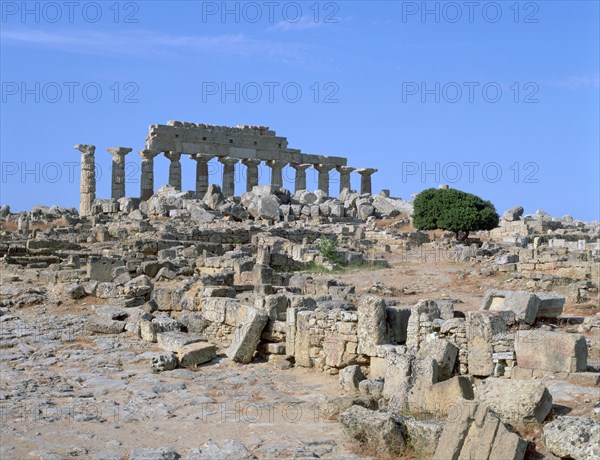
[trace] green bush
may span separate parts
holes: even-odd
[[[334,237],[332,238],[322,237],[319,246],[319,250],[322,257],[332,263],[337,262],[338,240]]]
[[[414,201],[413,226],[421,230],[430,230],[441,229],[454,232],[457,238],[463,233],[462,240],[466,239],[470,231],[490,230],[498,226],[499,217],[494,206],[490,201],[486,201],[475,195],[453,189],[440,189],[430,188],[419,193]]]

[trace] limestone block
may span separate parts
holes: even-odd
[[[402,432],[402,427],[392,414],[378,411],[372,411],[363,407],[357,406],[353,406],[339,415],[339,420],[345,433],[348,437],[377,452],[384,453],[391,456],[398,456],[405,450],[405,441]]]
[[[355,393],[359,391],[359,385],[361,381],[366,380],[361,370],[359,365],[350,365],[341,370],[339,374],[339,382],[340,386],[344,392]]]
[[[217,348],[215,345],[204,342],[197,342],[184,345],[177,350],[177,356],[180,367],[199,365],[210,361],[216,357]]]
[[[377,356],[376,345],[387,343],[386,317],[387,317],[385,300],[377,297],[368,295],[362,297],[359,302],[357,309],[358,313],[358,324],[357,328],[358,342],[357,353],[371,356]]]
[[[198,335],[185,333],[180,331],[169,331],[157,333],[157,342],[160,347],[166,351],[176,352],[185,345],[202,341],[204,339]]]
[[[500,416],[502,420],[508,423],[519,424],[535,422],[542,423],[552,408],[552,397],[545,386],[538,381],[496,379],[492,378],[485,381],[476,389],[476,399],[479,403],[488,407]]]
[[[232,360],[246,364],[252,360],[253,355],[260,340],[261,334],[268,320],[267,314],[253,307],[248,306],[245,312],[245,316],[236,328],[232,342],[227,351],[227,356]]]
[[[452,375],[458,355],[458,349],[455,345],[444,339],[434,338],[434,339],[423,341],[416,357],[432,357],[437,363],[437,381],[443,381],[449,379]]]
[[[383,392],[383,396],[389,401],[389,407],[393,410],[400,412],[406,408],[408,403],[408,395],[411,385],[411,368],[413,357],[409,355],[405,355],[390,353],[385,357],[386,365],[385,380]]]
[[[455,460],[468,458],[486,460],[523,460],[528,443],[514,433],[510,432],[500,420],[498,416],[487,408],[465,400],[458,400],[455,417],[447,422],[437,445],[433,460]]]
[[[423,413],[439,415],[446,415],[450,413],[459,399],[474,400],[474,394],[471,379],[465,376],[456,376],[448,380],[430,385],[428,385],[423,382],[417,382],[411,389],[408,396],[408,408],[415,413]]]
[[[90,331],[105,334],[119,334],[125,330],[125,322],[98,316],[92,316],[86,324],[86,329]]]
[[[514,312],[517,318],[529,324],[533,324],[537,316],[539,307],[541,302],[539,297],[534,293],[523,291],[513,291],[489,290],[486,294],[481,306],[480,310],[500,311],[510,310]]]
[[[535,294],[540,300],[540,304],[538,308],[537,316],[541,318],[551,318],[560,316],[562,314],[565,301],[565,297],[557,294],[552,293],[536,292]]]
[[[591,418],[571,416],[558,416],[557,418],[544,426],[543,431],[543,440],[548,450],[558,457],[563,458],[570,458],[576,460],[584,460],[600,458],[600,422]]]
[[[515,334],[515,350],[518,366],[523,368],[559,372],[586,372],[588,352],[585,336],[563,332],[535,329],[537,330],[519,331]]]

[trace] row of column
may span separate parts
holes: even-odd
[[[306,189],[306,170],[312,166],[318,171],[318,189],[329,195],[329,172],[334,168],[340,173],[340,193],[345,189],[350,189],[350,173],[356,170],[361,176],[361,193],[372,193],[371,176],[378,169],[370,168],[358,168],[320,164],[289,164],[296,170],[295,183],[295,191]],[[74,147],[81,152],[80,215],[91,215],[91,207],[95,197],[96,188],[94,155],[95,145],[79,144]],[[106,149],[112,156],[112,175],[111,196],[115,199],[125,197],[125,156],[133,150],[131,148],[115,147]],[[154,194],[154,158],[162,152],[155,150],[141,150],[141,175],[140,196],[141,200],[147,200]],[[192,154],[191,158],[196,161],[196,192],[202,194],[207,191],[209,183],[208,162],[215,156],[206,154]],[[226,157],[218,157],[218,161],[223,164],[223,174],[222,191],[224,196],[234,196],[235,166],[240,160],[236,158]],[[181,153],[164,152],[165,157],[170,160],[169,173],[169,185],[178,190],[182,190]],[[244,159],[240,161],[247,167],[246,182],[246,190],[251,191],[254,186],[258,185],[259,177],[258,168],[262,160],[257,159]],[[264,163],[271,168],[271,186],[283,187],[282,169],[289,163],[276,160],[269,160]]]

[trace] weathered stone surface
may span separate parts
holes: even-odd
[[[215,345],[203,342],[198,342],[185,345],[181,347],[177,350],[177,356],[180,367],[199,365],[210,361],[216,357],[217,349]]]
[[[437,460],[453,460],[466,459],[523,460],[527,443],[517,435],[510,432],[495,414],[485,407],[469,401],[459,400],[452,414],[452,418],[448,420],[440,438],[433,459]]]
[[[204,339],[198,335],[177,331],[167,331],[158,333],[157,334],[157,342],[160,347],[166,351],[176,352],[185,345],[200,342]]]
[[[152,291],[153,287],[152,281],[147,275],[141,275],[124,284],[123,294],[127,297],[139,297],[144,296]]]
[[[405,441],[402,432],[402,426],[394,416],[389,413],[377,411],[372,411],[359,406],[353,406],[339,415],[339,419],[344,431],[348,437],[375,451],[384,453],[390,455],[399,455],[405,450]]]
[[[466,312],[466,329],[468,344],[468,369],[470,374],[475,376],[484,377],[492,375],[494,370],[494,363],[492,357],[494,336],[505,333],[506,331],[506,323],[499,312],[478,311],[480,312]]]
[[[518,366],[523,368],[557,372],[585,372],[587,368],[587,361],[588,351],[585,336],[563,332],[536,329],[519,331],[515,335],[515,350]]]
[[[499,415],[502,420],[508,423],[519,424],[535,422],[542,423],[552,408],[552,396],[543,384],[535,381],[512,380],[489,378],[476,388],[476,400],[481,404],[489,408]]]
[[[537,316],[541,318],[552,318],[560,316],[562,314],[565,301],[565,297],[554,293],[536,292],[536,296],[540,299],[540,304],[538,308]]]
[[[550,452],[559,457],[577,460],[588,460],[600,458],[600,422],[591,418],[571,416],[559,416],[554,420],[545,425],[543,429],[543,441]]]
[[[186,460],[211,460],[215,459],[222,460],[252,460],[256,458],[245,446],[238,441],[225,439],[215,441],[209,440],[200,448],[191,449],[184,458]]]
[[[391,353],[385,357],[386,365],[385,381],[383,391],[383,396],[389,401],[388,406],[395,411],[400,412],[406,409],[408,405],[408,396],[411,386],[411,368],[413,357],[409,355],[403,355]]]
[[[173,449],[169,447],[165,447],[161,448],[136,448],[132,450],[129,456],[129,460],[177,460],[181,458],[179,454]]]
[[[366,379],[359,382],[359,391],[362,395],[374,397],[376,399],[380,399],[383,395],[384,381],[383,377],[376,377],[374,378]]]
[[[235,361],[243,363],[249,363],[252,359],[253,355],[260,340],[261,334],[268,320],[268,314],[253,307],[247,307],[243,317],[236,328],[232,342],[226,353],[229,358]]]
[[[423,341],[416,357],[422,357],[427,356],[433,358],[437,363],[437,381],[443,381],[451,378],[458,354],[458,349],[455,345],[444,339],[434,338],[434,339]]]
[[[125,321],[118,321],[107,318],[96,316],[92,316],[88,321],[86,325],[86,329],[90,331],[105,334],[119,334],[125,330]]]
[[[517,318],[529,324],[533,324],[537,316],[539,307],[541,302],[540,298],[534,293],[523,291],[489,290],[486,295],[482,303],[481,310],[500,311],[509,310],[514,312]]]
[[[387,343],[386,322],[387,315],[385,302],[382,298],[366,295],[361,298],[357,307],[358,315],[358,324],[357,328],[358,342],[357,353],[372,356],[377,356],[376,345]]]
[[[359,365],[352,365],[346,367],[339,372],[339,383],[343,391],[348,392],[359,392],[359,383],[366,379],[361,370]]]
[[[408,406],[410,410],[416,413],[443,415],[449,414],[453,409],[457,400],[474,400],[474,394],[471,379],[465,376],[456,376],[448,380],[433,384],[427,384],[427,382],[417,381],[410,391],[408,397]]]
[[[433,420],[419,420],[409,416],[398,415],[397,417],[401,422],[403,429],[403,435],[408,446],[410,446],[414,454],[418,458],[431,458],[435,452],[437,446],[445,425],[444,422]]]
[[[516,206],[509,209],[504,212],[502,218],[507,221],[515,221],[520,219],[524,212],[524,208],[521,206]]]
[[[156,355],[152,357],[152,361],[151,365],[152,367],[152,371],[156,373],[172,370],[177,367],[177,359],[174,353],[162,353]]]

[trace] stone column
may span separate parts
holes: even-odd
[[[208,189],[209,181],[208,163],[213,157],[213,155],[203,154],[195,154],[190,157],[197,162],[196,169],[196,194],[204,195]]]
[[[379,170],[372,168],[360,168],[356,170],[361,176],[361,194],[367,194],[365,193],[372,194],[372,188],[371,175]]]
[[[141,150],[138,152],[142,159],[141,168],[140,197],[143,202],[147,200],[154,194],[154,172],[153,174],[154,159],[160,152],[156,150]]]
[[[125,156],[133,150],[131,148],[117,147],[113,147],[111,148],[107,148],[107,152],[113,155],[112,162],[112,172],[111,193],[111,197],[117,200],[120,198],[125,197]]]
[[[171,163],[169,167],[169,185],[175,188],[176,190],[181,191],[182,187],[181,162],[180,164],[181,153],[164,152],[165,157],[169,159]]]
[[[339,166],[335,169],[340,173],[340,186],[339,190],[341,194],[344,189],[351,190],[351,184],[350,175],[356,168],[345,166]]]
[[[223,164],[223,173],[222,192],[225,197],[229,197],[234,196],[235,182],[235,166],[237,162],[238,164],[238,159],[226,157],[222,157],[217,160]]]
[[[94,155],[96,147],[94,145],[82,144],[78,144],[73,147],[82,153],[81,160],[80,189],[80,216],[90,216],[92,213],[92,205],[96,197],[95,193],[96,189],[95,163],[95,159]]]
[[[258,167],[262,161],[258,159],[245,159],[241,161],[247,167],[246,176],[246,191],[248,192],[252,191],[253,187],[258,185],[259,181],[259,172]]]
[[[276,160],[270,160],[265,162],[271,169],[271,185],[276,187],[283,188],[282,170],[284,166],[286,166],[287,162]]]
[[[295,190],[296,192],[300,190],[306,190],[307,187],[306,182],[306,169],[312,165],[308,164],[290,164],[296,170],[295,181]]]
[[[314,165],[314,167],[318,172],[318,189],[324,192],[329,197],[329,172],[336,166],[325,164],[320,164],[318,165]]]

